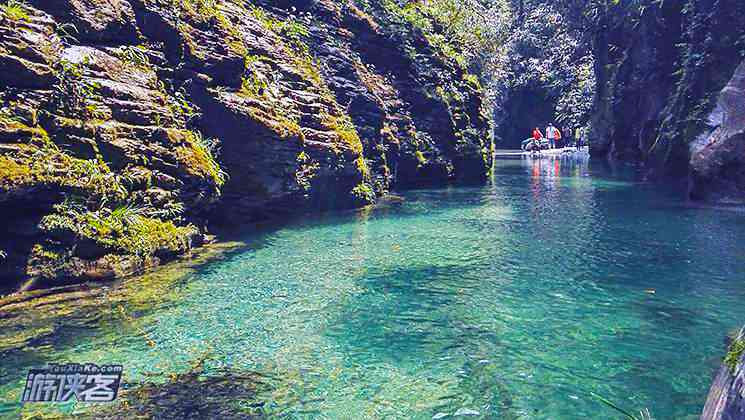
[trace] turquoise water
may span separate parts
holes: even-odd
[[[265,413],[297,418],[421,418],[478,412],[480,418],[531,419],[616,418],[589,393],[595,392],[629,409],[649,408],[657,419],[698,419],[713,374],[724,353],[723,335],[745,322],[745,215],[734,211],[686,207],[676,193],[637,180],[630,170],[611,170],[602,163],[566,159],[498,160],[491,185],[402,192],[403,202],[391,202],[374,209],[305,218],[245,237],[246,246],[215,262],[208,263],[173,285],[176,298],[131,314],[131,320],[103,320],[94,327],[78,328],[57,319],[55,334],[25,350],[4,353],[0,370],[0,414],[14,415],[26,369],[52,361],[123,363],[128,383],[141,381],[159,373],[184,371],[201,355],[208,355],[207,369],[249,370],[262,373],[270,388],[260,394]]]

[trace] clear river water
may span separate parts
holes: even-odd
[[[219,256],[178,272],[167,280],[130,279],[94,297],[75,296],[33,309],[40,314],[5,315],[5,341],[24,336],[26,344],[0,352],[0,417],[14,417],[38,408],[18,404],[27,369],[49,362],[122,363],[127,383],[166,381],[170,373],[185,372],[203,358],[204,372],[253,372],[263,379],[261,388],[244,409],[287,418],[371,419],[493,418],[498,419],[606,419],[619,417],[590,394],[595,393],[633,411],[648,407],[656,419],[697,419],[703,406],[709,385],[725,351],[724,336],[745,322],[745,214],[736,211],[688,206],[675,191],[642,181],[630,168],[612,168],[601,162],[567,158],[497,160],[492,183],[486,186],[407,191],[375,208],[303,217],[241,236],[242,243]],[[84,404],[46,405],[43,410],[86,411]]]

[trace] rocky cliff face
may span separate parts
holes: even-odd
[[[705,405],[702,415],[700,420],[740,420],[745,418],[745,328],[731,341],[725,361],[716,376]]]
[[[709,128],[695,141],[691,143],[691,165],[690,188],[691,196],[698,199],[735,204],[745,204],[745,61],[743,61],[736,70],[730,82],[721,93],[714,111],[710,115],[708,119]]]
[[[698,1],[688,0],[676,2],[654,2],[626,15],[627,9],[616,5],[604,28],[596,34],[594,45],[596,64],[597,92],[590,133],[591,153],[596,156],[645,161],[649,169],[659,174],[670,174],[680,177],[687,176],[691,163],[689,144],[707,130],[707,115],[714,109],[720,91],[726,86],[745,53],[745,3],[735,0]]]
[[[203,241],[207,226],[216,221],[233,223],[274,217],[301,209],[361,206],[395,187],[484,180],[489,166],[489,123],[482,110],[482,92],[462,64],[439,53],[418,30],[397,17],[387,2],[288,1],[134,0],[30,0],[26,3],[10,1],[0,6],[0,231],[0,288],[10,289],[28,278],[54,280],[105,278],[126,274],[182,253]]]

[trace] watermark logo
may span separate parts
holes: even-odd
[[[25,403],[40,402],[60,402],[69,401],[74,395],[78,402],[110,402],[116,398],[121,381],[122,365],[104,365],[100,366],[91,363],[81,364],[73,363],[64,365],[50,364],[45,369],[31,369],[28,374],[21,402]]]

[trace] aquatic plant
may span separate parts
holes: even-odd
[[[591,395],[598,399],[602,403],[607,406],[623,415],[626,420],[654,420],[648,408],[641,409],[638,415],[630,412],[620,407],[611,401],[595,393],[591,393]]]
[[[130,386],[121,393],[118,404],[97,406],[95,418],[102,417],[114,419],[149,418],[257,418],[263,413],[264,402],[258,401],[257,396],[260,391],[265,392],[269,389],[262,375],[251,371],[224,369],[207,372],[204,364],[212,357],[210,348],[195,359],[188,370],[182,373],[170,374],[164,382],[141,382]]]

